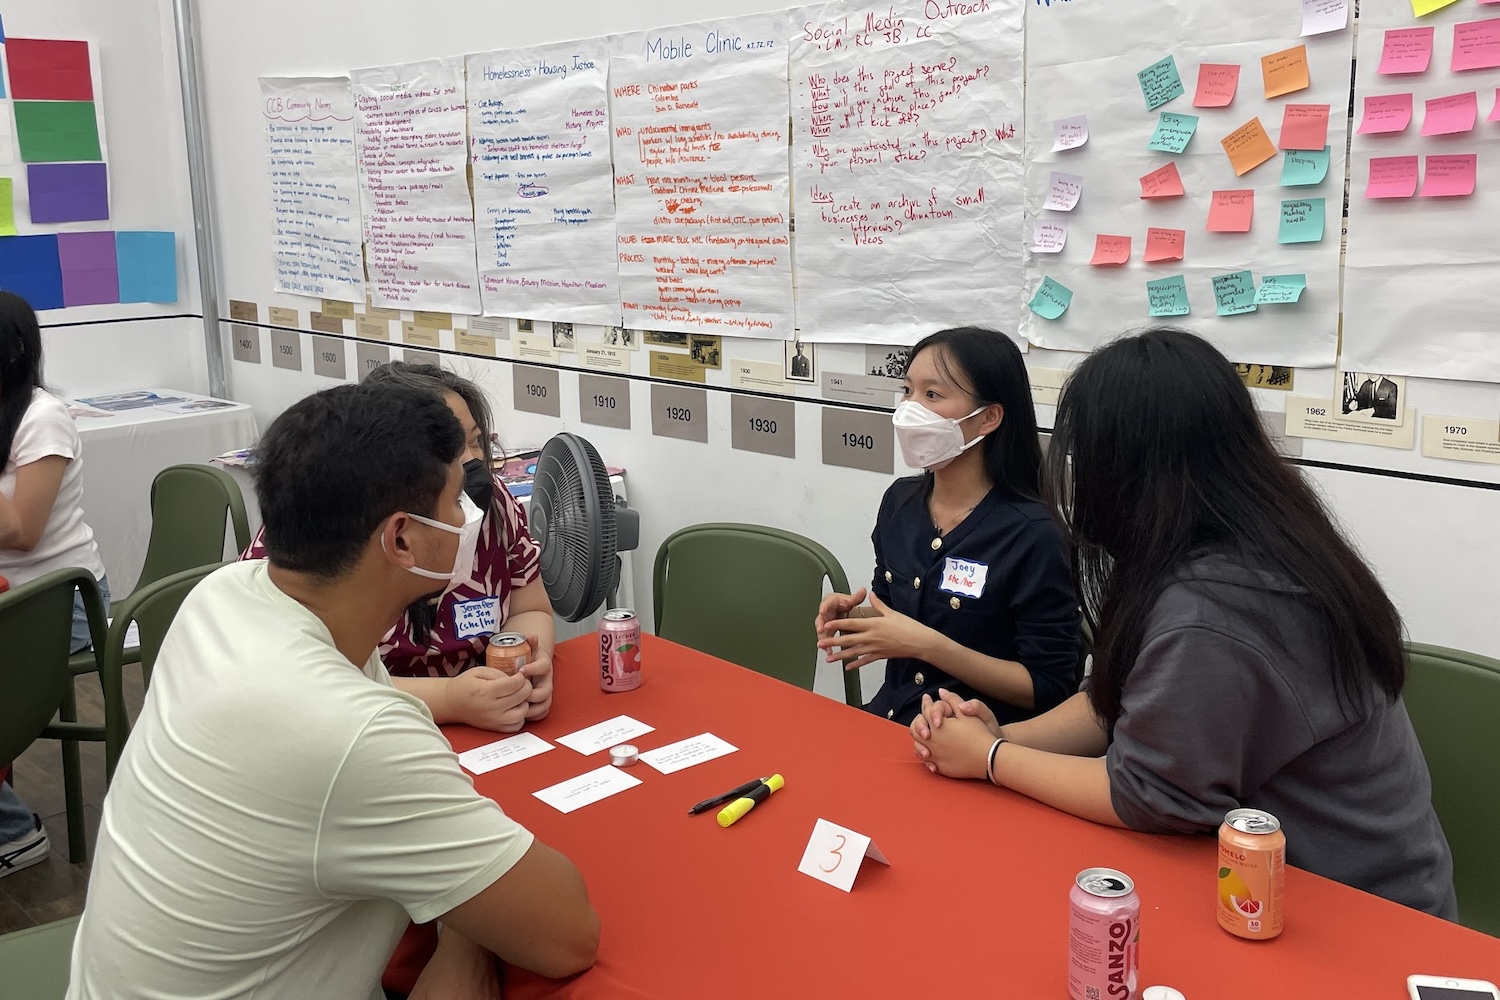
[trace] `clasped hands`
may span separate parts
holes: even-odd
[[[819,637],[818,647],[826,652],[828,662],[843,661],[845,671],[857,669],[876,660],[898,658],[924,659],[929,654],[938,638],[933,630],[906,616],[892,610],[874,594],[868,594],[872,613],[864,616],[853,615],[866,599],[867,589],[861,588],[851,595],[830,593],[822,602],[815,622]]]
[[[517,732],[528,722],[545,718],[550,711],[553,692],[553,666],[551,656],[541,648],[537,636],[527,635],[533,653],[529,661],[512,676],[489,666],[475,666],[451,679],[446,693],[453,718],[478,728],[505,733]]]

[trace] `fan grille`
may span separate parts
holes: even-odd
[[[615,505],[607,470],[594,447],[581,437],[564,432],[547,441],[539,457],[533,489],[530,523],[531,533],[541,545],[541,578],[557,614],[572,623],[590,616],[618,585],[617,532]]]

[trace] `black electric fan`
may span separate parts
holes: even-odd
[[[541,546],[540,563],[541,577],[556,614],[572,623],[590,617],[606,600],[614,608],[621,568],[618,552],[634,550],[639,542],[639,515],[613,494],[607,470],[595,448],[585,438],[562,432],[545,443],[537,462],[529,514],[530,533]]]

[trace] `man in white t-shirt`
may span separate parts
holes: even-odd
[[[345,385],[305,398],[276,419],[258,447],[257,485],[269,560],[233,564],[206,578],[186,599],[159,654],[145,706],[107,796],[87,903],[73,951],[69,1000],[215,998],[366,1000],[380,997],[379,976],[408,920],[442,922],[440,945],[412,995],[456,1000],[498,997],[492,955],[545,976],[570,976],[593,964],[600,930],[577,869],[474,790],[423,702],[394,688],[375,648],[404,608],[470,569],[479,514],[464,493],[460,426],[441,397],[398,386]]]

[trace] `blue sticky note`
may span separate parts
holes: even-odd
[[[1183,152],[1193,137],[1199,122],[1198,116],[1161,111],[1158,125],[1148,145],[1149,149],[1177,154]]]
[[[1071,302],[1073,292],[1050,277],[1045,277],[1029,302],[1029,308],[1038,315],[1049,320],[1056,320],[1067,310]]]
[[[62,273],[57,234],[0,237],[0,288],[20,296],[36,310],[57,309],[64,306]]]
[[[1280,181],[1281,186],[1314,186],[1322,183],[1328,174],[1330,163],[1330,148],[1325,146],[1322,151],[1289,151],[1285,153]]]
[[[1282,244],[1309,243],[1319,242],[1323,239],[1325,216],[1325,198],[1282,200],[1278,241]]]
[[[1180,275],[1166,278],[1148,281],[1146,285],[1148,297],[1149,313],[1150,317],[1168,317],[1188,315],[1190,308],[1185,276]]]
[[[1137,76],[1149,112],[1186,93],[1176,66],[1174,57],[1170,55],[1138,72]]]
[[[176,237],[173,232],[121,231],[116,233],[120,302],[174,303],[178,301],[176,255],[175,251]]]
[[[1217,316],[1231,316],[1254,312],[1258,309],[1255,300],[1256,288],[1252,273],[1249,269],[1213,277],[1212,282],[1217,308]]]
[[[1298,301],[1306,287],[1306,274],[1289,274],[1268,276],[1263,279],[1261,287],[1257,291],[1255,297],[1256,304],[1292,304]]]

